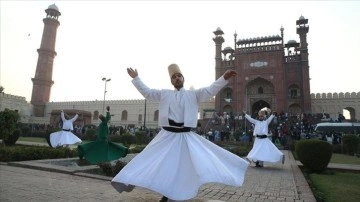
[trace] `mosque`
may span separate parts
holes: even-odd
[[[240,74],[220,91],[216,97],[206,102],[200,103],[199,110],[199,122],[206,124],[214,113],[223,114],[221,113],[232,114],[239,118],[244,110],[251,114],[256,114],[260,109],[267,107],[277,112],[293,116],[303,113],[320,114],[327,113],[330,118],[337,119],[339,111],[341,114],[345,109],[349,114],[348,121],[358,121],[360,114],[360,92],[350,92],[310,94],[310,85],[307,34],[309,30],[308,19],[302,16],[296,21],[296,29],[299,36],[299,42],[290,39],[286,44],[284,40],[284,28],[280,27],[280,35],[266,36],[244,39],[237,39],[237,33],[234,34],[234,47],[221,47],[225,39],[221,36],[225,33],[219,27],[214,31],[215,55],[215,71],[214,80],[223,74],[229,68],[236,70]],[[52,78],[53,63],[56,56],[55,45],[57,30],[60,24],[59,19],[61,13],[56,5],[52,4],[45,11],[47,16],[43,19],[44,25],[43,35],[38,53],[38,61],[34,78],[32,78],[33,86],[31,99],[30,103],[23,97],[4,93],[0,93],[0,112],[6,108],[18,111],[21,117],[21,122],[51,125],[56,125],[60,118],[60,110],[63,109],[71,116],[78,112],[82,113],[75,124],[84,125],[99,125],[99,114],[103,113],[104,106],[110,106],[112,115],[111,125],[129,127],[140,127],[157,128],[159,115],[158,103],[147,102],[146,100],[115,100],[93,101],[49,102],[51,88],[54,82]]]

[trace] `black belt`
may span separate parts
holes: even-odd
[[[173,120],[169,119],[168,119],[170,127],[163,127],[164,130],[177,133],[184,132],[190,132],[191,128],[189,127],[183,127],[184,125],[184,123],[178,123]],[[171,127],[171,126],[175,126],[176,127]]]
[[[72,131],[69,129],[61,129],[64,131]]]
[[[171,132],[179,133],[182,132],[190,132],[191,128],[189,127],[176,128],[172,127],[161,127],[165,130]]]
[[[183,127],[184,125],[184,123],[178,123],[173,120],[169,119],[168,118],[169,124],[170,126]]]
[[[268,137],[267,135],[256,135],[256,137],[260,139],[264,139]]]

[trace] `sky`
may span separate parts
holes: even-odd
[[[125,68],[132,67],[137,69],[141,78],[149,87],[159,89],[172,87],[167,70],[168,64],[177,63],[185,77],[185,88],[198,88],[206,86],[215,80],[215,54],[214,31],[219,27],[225,32],[223,48],[228,47],[234,48],[234,32],[239,39],[280,35],[281,25],[284,29],[284,41],[295,40],[299,42],[299,37],[296,33],[296,21],[301,15],[308,19],[309,31],[307,37],[308,43],[310,74],[310,93],[360,92],[360,57],[360,1],[183,1],[115,1],[80,1],[40,0],[34,1],[0,0],[0,86],[4,86],[4,93],[25,97],[30,103],[33,84],[30,78],[34,78],[44,25],[43,20],[46,16],[45,9],[55,3],[61,13],[59,19],[60,25],[57,30],[56,49],[57,55],[54,60],[52,79],[54,83],[51,89],[50,102],[104,100],[105,83],[102,78],[112,79],[106,85],[106,100],[144,99],[132,84]]]

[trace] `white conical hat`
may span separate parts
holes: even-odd
[[[271,109],[266,107],[265,107],[260,110],[263,111],[271,112]]]
[[[177,64],[172,64],[168,66],[168,70],[170,78],[176,73],[178,73],[182,75],[182,73],[179,68]]]
[[[271,109],[266,107],[262,108],[258,113],[258,115],[262,114],[263,116],[265,113],[266,112],[271,113]]]

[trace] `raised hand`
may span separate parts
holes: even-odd
[[[138,73],[136,69],[135,70],[130,67],[126,69],[128,70],[127,71],[130,77],[134,78],[138,76]]]
[[[227,70],[224,74],[224,79],[227,80],[232,77],[238,74],[237,73],[235,70]]]

